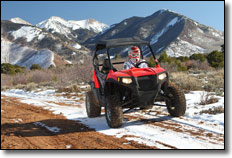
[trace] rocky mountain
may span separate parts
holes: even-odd
[[[68,64],[68,62],[64,60],[59,56],[55,54],[55,53],[48,49],[44,49],[36,50],[31,48],[31,47],[19,45],[20,44],[16,44],[3,37],[1,37],[1,63],[10,63],[14,65],[18,65],[23,66],[29,69],[33,64],[38,64],[42,66],[40,67],[47,68],[51,65],[56,66],[58,66],[64,64]]]
[[[1,50],[2,48],[1,62],[7,62],[24,65],[29,68],[30,64],[25,64],[30,57],[35,60],[37,58],[42,61],[41,56],[48,58],[47,62],[42,64],[42,67],[46,67],[51,64],[56,65],[60,63],[64,63],[68,60],[74,63],[77,62],[84,61],[84,59],[89,57],[89,53],[93,48],[92,44],[94,44],[98,41],[107,39],[131,37],[138,37],[149,42],[157,55],[165,50],[169,56],[189,56],[195,53],[207,53],[213,50],[220,50],[220,45],[224,43],[224,33],[213,28],[199,23],[185,16],[169,10],[162,9],[147,17],[132,17],[124,20],[119,23],[110,26],[93,19],[82,20],[78,21],[70,20],[66,20],[62,18],[53,16],[48,19],[41,22],[34,26],[28,22],[20,18],[14,18],[9,21],[5,20],[1,20]],[[114,49],[122,56],[127,56],[126,48],[124,49]],[[149,56],[151,55],[148,49],[144,45],[145,56]],[[36,55],[41,57],[32,57]],[[27,63],[33,63],[32,60]],[[20,58],[17,61],[16,58]]]
[[[25,59],[29,60],[29,56],[32,57],[40,52],[40,56],[50,59],[48,59],[46,64],[42,62],[40,67],[47,67],[52,64],[55,65],[59,65],[59,63],[52,63],[51,60],[55,60],[54,56],[57,56],[56,61],[60,61],[62,63],[68,63],[64,60],[70,60],[78,62],[79,61],[75,59],[79,59],[86,58],[87,54],[90,50],[74,41],[70,40],[63,40],[61,36],[51,33],[45,30],[38,27],[32,25],[24,24],[14,23],[10,21],[1,21],[1,51],[2,49],[1,63],[5,62],[9,62],[13,64],[18,64],[22,66],[30,67],[30,64],[24,64],[28,62]],[[19,58],[18,60],[24,59],[22,63],[12,59],[14,58]],[[37,63],[36,58],[32,58],[30,58],[35,60],[34,62]],[[42,55],[46,53],[48,55]],[[33,63],[31,60],[29,63]],[[38,59],[42,60],[41,58],[37,58]]]
[[[152,47],[156,54],[160,53],[164,50],[166,50],[167,54],[171,56],[189,56],[195,53],[207,53],[211,51],[216,49],[220,50],[220,45],[224,43],[224,32],[218,31],[211,27],[206,26],[195,21],[183,15],[174,12],[169,10],[162,9],[149,16],[145,17],[131,17],[111,26],[106,30],[89,39],[85,42],[86,46],[93,44],[100,40],[104,40],[108,39],[119,38],[131,37],[136,36],[144,40],[149,41]],[[126,56],[126,51],[121,49],[121,56]],[[150,54],[146,47],[144,47],[146,54],[145,56],[149,56]]]
[[[33,56],[39,52],[48,53],[44,57],[48,58],[47,64],[42,63],[41,67],[46,67],[52,64],[56,65],[59,63],[52,63],[50,59],[54,59],[54,55],[64,59],[74,62],[84,61],[83,59],[87,57],[90,50],[80,43],[82,43],[91,37],[94,36],[108,27],[109,26],[94,19],[90,19],[78,21],[70,20],[68,21],[59,17],[52,16],[48,19],[41,22],[34,26],[28,22],[20,18],[13,18],[8,21],[1,21],[1,48],[6,51],[1,59],[1,63],[4,62],[9,62],[14,64],[25,65],[24,63],[14,61],[13,58],[23,56],[28,60],[28,51],[31,56]],[[26,64],[26,68],[31,65]],[[26,63],[28,61],[22,60]],[[25,50],[25,52],[22,51]]]

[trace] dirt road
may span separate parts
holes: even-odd
[[[129,141],[124,138],[116,138],[112,136],[108,136],[95,131],[76,121],[68,120],[62,115],[55,115],[50,111],[44,109],[19,102],[17,98],[2,96],[1,99],[1,148],[4,149],[157,149],[156,147],[152,147],[136,143],[135,141]],[[55,132],[51,132],[49,129],[56,126],[59,130]]]
[[[210,105],[201,106],[196,103],[199,92],[195,92],[186,95],[187,99],[188,108],[185,116],[174,118],[169,115],[165,107],[156,107],[146,110],[133,111],[124,115],[123,126],[116,129],[112,129],[107,126],[103,109],[100,117],[92,118],[88,118],[85,109],[85,92],[77,93],[56,93],[54,89],[37,90],[30,92],[17,89],[13,89],[1,93],[1,148],[4,149],[224,149],[224,122],[223,120],[224,114],[212,115],[203,115],[199,114],[199,108],[206,109],[216,105],[223,106],[223,98],[217,103]]]

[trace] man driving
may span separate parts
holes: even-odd
[[[130,47],[128,52],[129,60],[128,62],[125,62],[123,68],[125,69],[129,69],[133,67],[142,68],[147,68],[148,66],[146,62],[145,64],[145,60],[141,59],[140,58],[140,51],[139,47],[135,46],[131,46],[133,47]]]

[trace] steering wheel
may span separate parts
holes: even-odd
[[[146,63],[148,66],[148,62],[144,60],[142,61],[141,61],[137,63],[136,63],[135,67],[138,68],[139,68],[139,65],[143,63]]]

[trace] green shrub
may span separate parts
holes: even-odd
[[[215,50],[216,51],[212,51],[207,57],[207,60],[210,65],[215,68],[225,67],[224,66],[224,53],[220,52]]]
[[[160,62],[164,62],[164,63],[169,61],[170,62],[169,58],[166,52],[164,51],[160,56],[158,60]]]
[[[185,56],[182,56],[175,58],[181,61],[181,62],[185,62],[189,60],[189,58]]]
[[[23,70],[19,68],[16,68],[15,71],[17,73],[23,72]]]
[[[120,54],[116,54],[115,57],[115,59],[121,59],[121,58]]]
[[[204,54],[194,54],[190,56],[190,59],[195,60],[200,60],[198,61],[204,62],[206,59],[206,55]]]
[[[33,64],[30,68],[30,70],[41,70],[42,69],[40,65],[38,64]]]
[[[48,69],[52,69],[56,67],[52,64],[48,67]]]
[[[153,57],[151,56],[149,60],[148,61],[148,66],[151,67],[156,67],[156,64]]]
[[[14,75],[14,74],[23,72],[26,68],[25,67],[21,67],[17,65],[13,65],[9,63],[4,63],[2,64],[1,65],[1,73],[5,74]]]
[[[1,73],[8,74],[15,74],[15,70],[14,66],[9,63],[5,63],[1,64]]]

